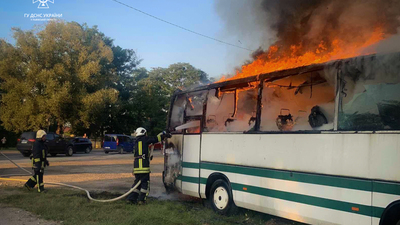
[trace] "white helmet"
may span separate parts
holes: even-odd
[[[135,134],[136,132],[136,137],[142,136],[146,134],[146,132],[147,132],[145,128],[141,127],[140,127],[136,129]]]
[[[36,134],[36,138],[39,139],[40,139],[47,134],[44,130],[38,130]]]

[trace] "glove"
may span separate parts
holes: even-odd
[[[170,132],[168,131],[163,131],[164,136],[167,138],[171,138],[172,136]]]
[[[150,155],[150,160],[154,159],[153,158],[153,154],[151,157]]]
[[[50,165],[48,160],[46,160],[45,163],[46,166],[49,166]]]

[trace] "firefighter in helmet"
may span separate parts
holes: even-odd
[[[49,166],[49,162],[47,161],[47,157],[46,157],[48,152],[46,147],[45,144],[46,136],[46,132],[43,130],[38,130],[36,133],[36,140],[33,146],[32,153],[32,168],[34,171],[34,175],[30,178],[28,180],[25,184],[24,186],[29,190],[31,190],[37,185],[38,192],[41,193],[45,191],[44,186],[43,180],[44,168],[47,166]]]
[[[149,149],[149,145],[157,143],[162,141],[166,137],[171,137],[170,133],[163,132],[157,135],[157,137],[148,137],[146,129],[141,127],[137,128],[135,133],[136,135],[135,147],[134,156],[133,173],[135,177],[135,180],[132,186],[133,188],[141,180],[141,184],[127,197],[128,202],[134,204],[138,203],[141,204],[145,203],[150,189],[150,161],[153,158],[151,150]]]

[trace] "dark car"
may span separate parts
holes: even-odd
[[[133,137],[121,134],[106,134],[103,141],[103,147],[104,151],[106,154],[110,152],[117,152],[122,154],[124,152],[133,152],[134,145],[134,141]]]
[[[92,144],[90,140],[89,139],[76,137],[77,138],[63,138],[57,134],[53,133],[50,133],[46,135],[46,143],[48,150],[48,151],[51,156],[55,156],[58,154],[66,154],[67,156],[71,156],[75,153],[77,152],[81,152],[90,153],[92,149]]]
[[[90,153],[92,149],[92,144],[90,140],[85,138],[63,138],[59,135],[54,133],[48,133],[46,136],[46,140],[45,145],[48,149],[48,153],[52,156],[56,156],[58,154],[66,154],[67,156],[71,156],[77,152],[81,152]],[[19,150],[23,156],[28,157],[31,155],[33,145],[36,140],[36,132],[24,132],[18,140],[17,146],[17,150]]]
[[[36,141],[36,132],[26,132],[22,133],[20,138],[17,141],[17,150],[20,151],[23,156],[28,157],[31,155],[34,142]]]

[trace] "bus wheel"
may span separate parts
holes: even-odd
[[[382,217],[380,224],[381,225],[400,225],[400,202],[398,202],[390,204],[383,214]]]
[[[221,179],[217,179],[213,184],[210,191],[210,199],[209,197],[210,204],[214,211],[222,215],[229,215],[233,214],[236,210],[237,208],[233,201],[233,197],[231,189],[227,182]]]

